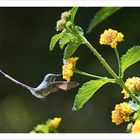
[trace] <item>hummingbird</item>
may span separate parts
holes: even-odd
[[[63,75],[61,74],[51,74],[53,73],[46,74],[42,82],[35,88],[29,86],[18,81],[2,71],[1,69],[0,72],[0,73],[4,75],[6,78],[10,80],[16,84],[17,84],[30,91],[32,95],[33,95],[38,98],[43,99],[47,98],[45,97],[52,93],[54,93],[60,90],[68,91],[69,90],[78,86],[79,84],[79,83],[71,81],[70,82],[64,81],[56,81],[56,79],[57,77]]]

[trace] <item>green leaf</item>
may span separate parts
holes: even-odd
[[[84,35],[84,30],[79,26],[75,26],[78,31],[81,35]]]
[[[140,46],[135,46],[133,47],[126,52],[126,54],[124,54],[121,58],[121,67],[123,74],[125,70],[132,65],[137,62],[140,61]]]
[[[120,7],[103,7],[105,8],[101,8],[96,14],[91,21],[88,27],[87,32],[87,33],[91,32],[92,29],[104,20],[106,19],[114,13],[120,9],[122,8]]]
[[[31,132],[36,133],[49,133],[49,126],[48,125],[51,120],[49,118],[48,121],[44,122],[46,123],[39,124],[35,127],[34,128]]]
[[[79,7],[74,7],[70,10],[71,16],[71,22],[74,23],[75,16],[77,12],[78,8]]]
[[[54,48],[56,44],[62,36],[64,34],[62,33],[58,33],[60,34],[56,34],[51,38],[50,45],[50,50],[51,52]]]
[[[71,39],[72,41],[75,37],[74,38],[73,34],[69,33],[64,33],[64,34],[60,40],[59,41],[60,48],[63,49],[63,48],[66,44],[70,42]]]
[[[75,43],[77,42],[70,42],[65,49],[64,54],[64,58],[65,60],[69,58],[76,50],[80,44],[79,42]]]
[[[73,109],[73,111],[77,111],[82,108],[87,101],[93,96],[95,92],[105,84],[109,82],[110,81],[106,80],[99,79],[97,80],[92,80],[88,82],[83,84],[83,86],[79,89],[78,93],[75,98]]]

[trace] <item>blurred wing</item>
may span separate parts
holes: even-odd
[[[71,81],[70,82],[64,81],[57,81],[53,83],[53,84],[55,88],[55,90],[59,90],[60,89],[66,91],[76,87],[80,84],[79,83]]]
[[[53,84],[52,82],[51,87],[50,93],[52,93],[56,92],[60,90],[54,82]]]

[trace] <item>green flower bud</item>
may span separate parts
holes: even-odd
[[[127,127],[126,131],[129,132],[131,132],[133,125],[132,121],[131,123],[128,124]]]
[[[133,116],[133,120],[136,120],[138,117],[138,113],[135,113]]]

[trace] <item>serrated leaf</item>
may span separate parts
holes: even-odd
[[[121,67],[123,74],[125,70],[132,65],[139,61],[140,61],[140,46],[136,46],[132,48],[127,51],[126,54],[124,54],[121,58]]]
[[[50,45],[50,50],[51,52],[54,48],[56,44],[62,36],[64,34],[62,33],[58,33],[60,34],[56,34],[51,38]]]
[[[91,21],[88,27],[87,32],[87,33],[91,32],[91,30],[101,22],[106,19],[110,16],[117,11],[121,9],[121,7],[103,7],[105,8],[101,8],[96,14]]]
[[[81,43],[70,42],[65,49],[64,54],[64,58],[65,60],[69,58],[76,50],[79,46],[80,44]]]
[[[64,33],[64,34],[60,40],[59,41],[60,48],[63,49],[63,48],[66,44],[70,42],[70,40],[74,39],[75,37],[74,38],[73,34],[68,33]]]
[[[78,7],[74,7],[70,10],[71,16],[71,22],[74,23],[75,16],[78,9]]]
[[[79,89],[78,93],[75,98],[73,109],[73,111],[77,111],[82,108],[87,101],[93,96],[95,92],[99,89],[105,84],[109,82],[110,81],[106,80],[99,79],[97,80],[92,80],[88,82],[83,84],[83,86]]]

